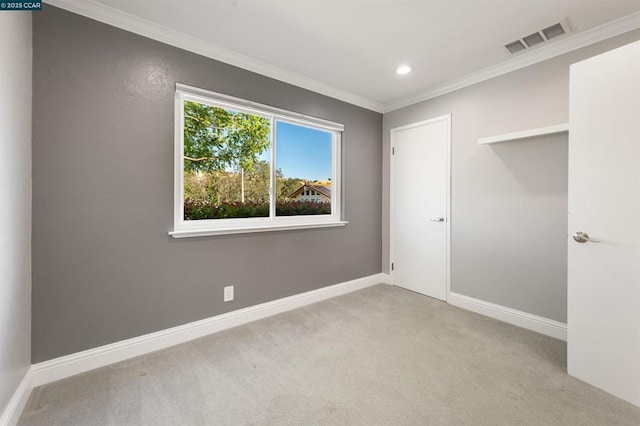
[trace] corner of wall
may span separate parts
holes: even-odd
[[[32,79],[32,12],[0,12],[0,112],[0,138],[3,142],[0,154],[0,181],[10,183],[0,186],[0,220],[5,226],[5,233],[0,242],[0,350],[0,424],[14,424],[29,394],[29,370],[31,362],[31,213]]]

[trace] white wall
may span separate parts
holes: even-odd
[[[639,39],[640,31],[637,30],[514,72],[429,100],[385,114],[383,120],[383,272],[389,271],[389,132],[392,128],[450,113],[452,117],[452,189],[451,288],[454,292],[561,322],[566,322],[567,236],[567,135],[559,135],[493,145],[477,145],[477,138],[568,122],[569,64]]]
[[[31,291],[31,127],[32,101],[32,25],[30,12],[0,12],[0,224],[2,228],[0,245],[0,416],[4,410],[30,365]]]

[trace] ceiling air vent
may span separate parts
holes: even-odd
[[[565,18],[560,22],[531,34],[513,42],[506,44],[505,47],[511,54],[516,54],[520,52],[528,50],[536,46],[541,45],[557,37],[562,36],[571,32],[570,28]]]
[[[510,43],[505,46],[509,51],[510,53],[514,54],[520,51],[525,50],[528,48],[519,40],[514,42]]]
[[[535,33],[530,35],[523,38],[523,40],[528,47],[532,47],[538,44],[546,42],[545,41],[545,40],[540,33]]]
[[[551,39],[569,32],[565,20],[565,24],[563,27],[562,23],[559,23],[552,26],[544,29],[542,32],[547,39]],[[564,28],[567,27],[567,30]]]

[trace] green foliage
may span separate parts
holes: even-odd
[[[327,215],[331,214],[331,204],[323,202],[297,201],[289,201],[287,202],[278,202],[276,205],[276,216],[316,215]]]
[[[231,218],[269,217],[269,202],[262,203],[248,202],[243,203],[239,202],[216,204],[204,201],[185,200],[184,207],[184,220],[220,219]],[[277,216],[312,215],[327,215],[331,213],[331,207],[330,203],[323,203],[303,201],[292,201],[288,202],[278,202],[276,206]]]
[[[224,172],[213,172],[207,173],[192,171],[185,171],[184,176],[184,196],[185,200],[189,200],[200,203],[207,202],[219,202],[217,195],[218,189],[218,183]]]
[[[229,218],[269,217],[269,204],[267,203],[240,202],[216,205],[212,203],[200,202],[189,200],[185,200],[184,207],[184,220],[220,219]]]
[[[204,172],[221,171],[227,169],[238,170],[242,169],[246,172],[252,172],[259,157],[269,147],[270,123],[269,119],[249,114],[236,112],[191,101],[184,101],[184,165],[185,171],[197,171]]]
[[[184,180],[185,199],[201,203],[205,202],[217,204],[224,203],[232,203],[241,200],[242,177],[240,173],[216,170],[209,172],[195,171],[185,171]],[[268,202],[270,181],[270,167],[268,162],[258,161],[254,165],[253,172],[244,172],[245,188],[245,200],[254,203]],[[288,201],[288,196],[304,184],[303,180],[295,178],[285,178],[280,170],[276,170],[276,192],[278,201]]]

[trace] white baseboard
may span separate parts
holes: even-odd
[[[567,326],[566,324],[517,310],[459,294],[451,292],[448,297],[447,302],[452,305],[490,317],[504,322],[524,328],[565,341],[567,340]]]
[[[53,359],[32,365],[31,372],[31,386],[35,387],[101,367],[199,338],[217,332],[307,305],[388,281],[388,275],[380,273],[373,275],[264,303],[175,327]]]
[[[9,402],[2,413],[0,413],[0,426],[12,426],[16,425],[29,397],[32,389],[31,380],[31,368],[29,368]]]

